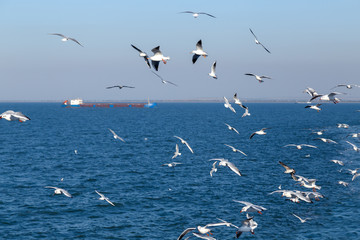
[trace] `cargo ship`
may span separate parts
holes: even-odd
[[[84,107],[88,108],[99,107],[111,108],[116,107],[127,107],[146,108],[152,108],[156,106],[158,104],[154,103],[150,103],[149,99],[148,102],[149,103],[108,103],[104,102],[96,103],[84,103],[82,99],[78,98],[77,99],[73,99],[64,101],[62,105],[64,107],[69,108]]]

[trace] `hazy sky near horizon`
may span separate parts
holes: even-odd
[[[193,0],[177,1],[150,1],[142,0],[134,1],[66,0],[58,1],[38,0],[32,1],[22,0],[0,1],[0,24],[2,30],[0,64],[0,101],[23,100],[64,100],[78,97],[90,100],[114,100],[159,99],[163,100],[208,99],[220,99],[224,96],[231,97],[236,91],[241,99],[309,99],[302,91],[307,87],[313,87],[320,93],[328,93],[337,83],[360,83],[357,72],[360,62],[359,0],[337,1],[333,0],[305,1],[232,0],[226,1]],[[159,45],[164,55],[172,59],[166,64],[160,63],[158,74],[180,86],[165,85],[152,73],[130,44],[134,45],[151,55],[151,49]],[[191,51],[195,49],[196,42],[201,39],[204,50],[210,55],[206,58],[201,58],[193,65]],[[336,91],[349,93],[342,99],[360,99],[360,88],[349,90],[340,87]],[[207,12],[218,17],[214,18],[203,15],[196,19],[191,15],[178,13],[186,10]],[[273,77],[260,84],[253,78],[243,74],[249,72]],[[60,33],[77,39],[84,47],[70,41],[62,42],[60,37],[47,34]],[[261,42],[270,50],[271,54],[255,43],[249,29],[253,30]],[[208,76],[211,64],[217,60],[217,80]],[[133,85],[135,89],[105,89],[106,86],[119,85]]]

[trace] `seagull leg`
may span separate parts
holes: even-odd
[[[260,211],[257,212],[262,215],[262,212]]]
[[[163,58],[162,60],[165,65],[167,63]]]
[[[316,192],[316,190],[317,189],[313,188],[313,192]]]

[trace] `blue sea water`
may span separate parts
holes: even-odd
[[[220,218],[238,225],[246,218],[245,213],[240,213],[242,205],[232,200],[248,201],[268,208],[262,215],[255,213],[253,218],[258,224],[254,235],[244,232],[240,239],[360,239],[360,178],[351,181],[352,176],[344,170],[360,167],[360,157],[345,140],[360,145],[359,139],[347,137],[349,133],[360,132],[360,104],[323,104],[321,113],[305,108],[303,104],[281,103],[248,103],[251,116],[240,118],[243,110],[235,106],[238,113],[234,114],[219,103],[163,103],[152,109],[122,108],[62,108],[56,103],[0,103],[0,113],[9,109],[21,111],[32,119],[24,123],[0,120],[1,146],[0,151],[0,234],[2,239],[176,239],[184,229],[215,222]],[[318,179],[317,184],[322,187],[320,192],[326,197],[312,203],[295,203],[287,201],[278,194],[268,195],[281,184],[283,189],[309,190],[296,184],[277,161],[283,162],[296,169],[297,174],[310,178]],[[219,167],[211,178],[209,172],[212,166],[211,158],[226,158],[235,164],[244,176],[239,176],[225,167]],[[216,239],[234,239],[236,228],[216,227],[212,231]],[[329,144],[316,140],[310,129],[325,129],[324,137],[335,140],[339,144]],[[161,165],[170,162],[178,142],[182,155],[174,160],[183,163],[173,168]],[[53,194],[53,190],[44,186],[54,186],[64,188],[72,194],[73,198]],[[316,145],[319,149],[305,148],[301,150],[283,146],[291,143]],[[251,133],[265,127],[269,128],[266,135],[249,139]],[[194,150],[193,154],[174,137],[176,135],[185,138]],[[105,194],[116,206],[99,200],[95,190]],[[231,145],[247,153],[247,157],[233,152],[223,144]],[[108,128],[112,129],[125,139],[125,143],[113,138]],[[312,218],[303,224],[291,214]],[[227,129],[225,122],[239,130],[239,135]],[[339,166],[329,161],[333,159],[342,160],[346,166]],[[337,128],[337,123],[346,123],[350,125],[349,129]],[[347,188],[338,184],[339,179],[350,183]]]

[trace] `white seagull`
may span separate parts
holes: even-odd
[[[237,175],[242,176],[240,171],[239,170],[234,164],[230,162],[226,159],[222,158],[214,158],[216,159],[211,159],[208,161],[220,161],[218,165],[221,166],[226,166],[231,170],[237,174]]]
[[[208,75],[215,79],[217,79],[216,72],[215,73],[216,69],[216,61],[212,64],[211,68],[211,72],[207,74],[210,74]]]
[[[119,88],[119,89],[126,88],[135,88],[135,87],[124,85],[116,85],[112,86],[106,87],[106,89]]]
[[[238,134],[240,133],[233,127],[226,123],[224,123],[228,128],[228,129],[237,133]]]
[[[255,43],[262,46],[269,54],[271,52],[258,40],[256,36],[250,28],[249,29],[250,31],[255,38]]]
[[[159,75],[153,71],[151,71],[151,72],[161,79],[162,83],[166,84],[170,83],[169,84],[175,85],[173,86],[178,86],[178,85],[172,82],[165,80]]]
[[[311,98],[310,101],[314,100],[314,99],[318,98],[323,101],[331,101],[336,104],[340,102],[340,99],[339,99],[334,96],[341,94],[345,94],[343,93],[336,92],[332,92],[328,94],[323,95],[325,94],[320,94]]]
[[[256,135],[264,135],[268,134],[264,131],[270,128],[263,128],[260,130],[255,132],[250,135],[250,139],[251,139]]]
[[[295,174],[296,171],[292,168],[289,167],[283,163],[284,162],[279,161],[279,164],[283,166],[285,169],[284,173]]]
[[[268,210],[266,208],[258,205],[253,204],[249,202],[244,201],[232,200],[235,202],[240,203],[246,205],[241,209],[240,213],[245,212],[259,212],[257,213],[262,214],[262,211]]]
[[[318,107],[322,105],[323,104],[317,104],[315,105],[308,105],[304,107],[307,108],[308,108],[316,110],[318,112],[322,109]]]
[[[139,56],[144,58],[145,61],[149,68],[151,68],[151,66],[148,59],[149,58],[147,54],[138,48],[131,44],[132,47],[139,52]]]
[[[187,142],[188,141],[186,141],[183,139],[177,136],[174,136],[174,137],[179,139],[181,142],[181,143],[186,145],[189,150],[193,153],[195,152],[193,150]]]
[[[165,57],[160,50],[160,46],[158,46],[150,50],[155,54],[153,55],[154,56],[147,58],[151,60],[151,63],[153,67],[154,67],[157,72],[158,70],[159,64],[160,60],[161,62],[162,60],[165,65],[169,59],[170,61],[170,57]]]
[[[356,173],[358,174],[353,175],[352,180],[353,182],[359,175],[360,177],[360,173]]]
[[[232,149],[233,152],[238,152],[246,156],[247,156],[245,153],[238,149],[237,149],[234,147],[230,145],[226,144],[223,145],[227,146]]]
[[[48,35],[54,35],[62,37],[61,41],[64,41],[65,42],[69,40],[73,41],[79,45],[83,47],[84,46],[80,44],[76,39],[69,37],[66,36],[62,34],[56,33],[51,33]]]
[[[305,223],[307,220],[311,220],[311,218],[307,218],[303,219],[302,218],[298,216],[293,213],[292,214],[292,215],[299,219],[301,222],[301,223]]]
[[[253,217],[249,217],[248,213],[247,215],[247,219],[242,222],[242,226],[240,227],[237,226],[232,224],[235,228],[237,228],[236,234],[236,238],[239,238],[242,234],[244,232],[252,232],[250,233],[254,234],[254,229],[257,228],[258,224],[253,220]]]
[[[105,197],[104,195],[100,193],[96,190],[94,191],[99,195],[100,195],[99,201],[100,200],[105,200],[106,201],[113,206],[114,206],[116,205],[112,203],[109,199],[110,198]]]
[[[58,194],[62,194],[66,196],[67,197],[72,198],[72,196],[69,192],[64,189],[56,187],[49,186],[45,186],[45,188],[50,188],[55,189],[54,192],[54,194],[52,195]]]
[[[346,87],[348,89],[352,89],[354,87],[360,87],[359,85],[353,84],[338,84],[338,85],[332,88],[333,89],[337,87]]]
[[[124,142],[125,142],[125,140],[117,135],[112,129],[109,129],[109,130],[113,135],[114,139],[118,139]]]
[[[360,137],[360,133],[351,133],[346,136],[350,136],[354,138],[359,138]]]
[[[175,149],[174,155],[173,155],[172,159],[176,158],[176,157],[181,155],[180,151],[179,153],[179,148],[178,144],[176,144]]]
[[[352,146],[354,151],[359,152],[360,149],[358,147],[352,143],[348,141],[345,141]]]
[[[309,87],[305,89],[304,92],[308,93],[311,97],[312,98],[319,95],[313,88]]]
[[[234,103],[238,105],[242,108],[246,110],[245,111],[243,115],[241,116],[244,117],[252,115],[249,113],[249,111],[248,106],[247,108],[244,104],[243,106],[242,102],[238,99],[237,94],[236,92],[233,97],[234,101],[235,101]]]
[[[344,163],[342,161],[338,160],[329,160],[332,162],[336,164],[339,164],[340,166],[344,166]]]
[[[323,134],[325,130],[320,130],[312,132],[312,134],[323,135]]]
[[[264,82],[263,78],[270,79],[272,78],[267,76],[262,75],[262,76],[251,73],[245,73],[245,75],[252,76],[254,76],[259,82],[260,83]]]
[[[216,239],[210,236],[206,235],[201,235],[197,233],[194,233],[192,234],[198,238],[209,240],[216,240]]]
[[[176,162],[172,162],[170,163],[162,164],[162,166],[175,167],[177,165],[179,165],[183,163]]]
[[[342,181],[338,181],[338,184],[343,185],[345,187],[346,187],[350,184],[349,183]]]
[[[349,128],[349,125],[344,123],[338,123],[337,126],[339,128],[345,128],[345,129]]]
[[[194,51],[190,52],[194,54],[192,59],[193,65],[201,55],[202,56],[203,56],[205,59],[208,54],[204,51],[203,50],[202,44],[202,40],[199,40],[196,45],[196,50],[192,50]]]
[[[186,11],[182,12],[179,13],[188,13],[192,14],[193,17],[196,18],[201,14],[206,15],[211,17],[216,18],[216,17],[212,15],[205,12],[197,12],[189,11]]]
[[[2,118],[8,121],[15,121],[24,122],[31,119],[23,114],[24,113],[19,112],[15,112],[12,110],[8,110],[0,114],[0,119],[2,119]]]
[[[196,228],[188,228],[184,230],[177,239],[177,240],[181,240],[186,234],[192,231],[196,230]]]
[[[224,104],[225,108],[229,108],[232,112],[236,113],[235,109],[233,108],[226,97],[223,97],[225,102]]]
[[[298,144],[300,145],[292,144],[288,144],[283,147],[286,147],[293,146],[297,148],[299,150],[303,149],[301,148],[303,147],[318,148],[316,146],[305,144]]]
[[[338,143],[333,140],[325,138],[316,138],[313,140],[320,140],[326,143],[332,143],[336,144]]]
[[[347,169],[350,173],[351,175],[355,175],[360,168],[357,168],[353,170],[349,169]]]

